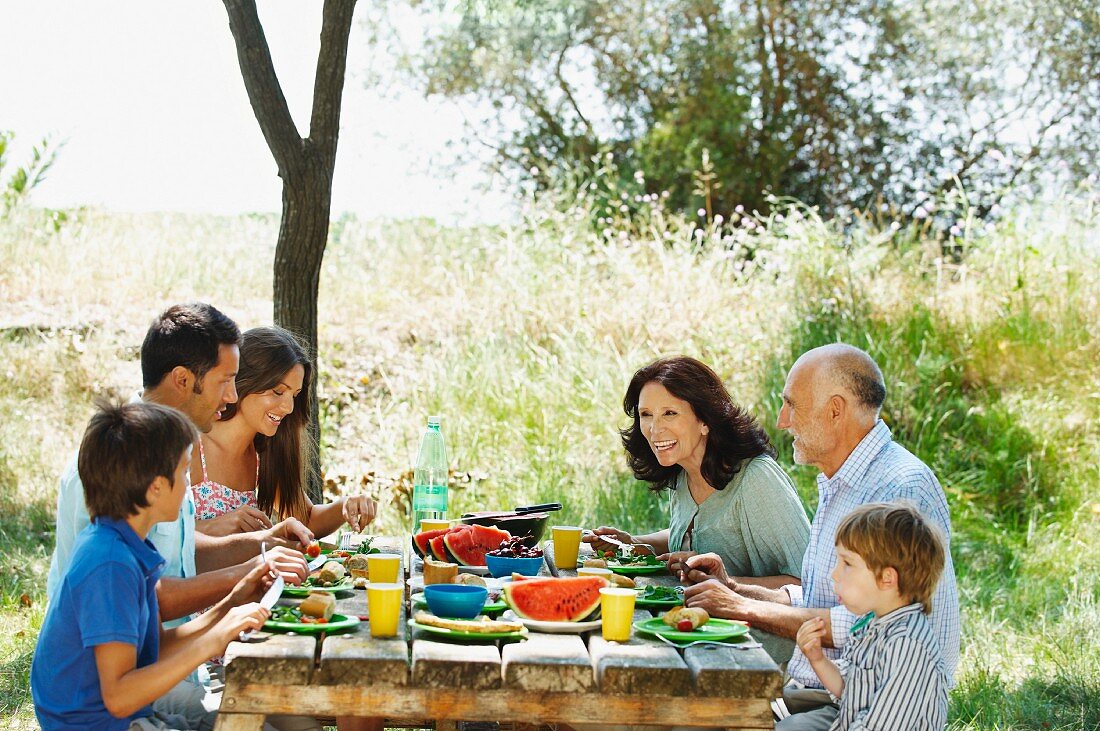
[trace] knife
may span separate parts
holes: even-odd
[[[556,511],[562,510],[563,507],[561,503],[548,503],[537,505],[517,507],[513,511],[518,514],[545,512]]]
[[[260,600],[260,604],[266,609],[271,610],[280,597],[286,583],[280,574],[275,580]]]
[[[322,567],[329,557],[323,554],[308,562],[307,567],[310,572],[314,571]]]
[[[279,575],[262,597],[260,601],[261,606],[270,611],[278,601],[285,585],[283,577]],[[253,629],[249,631],[239,633],[239,640],[243,642],[248,641],[259,636]]]

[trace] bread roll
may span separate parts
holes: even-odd
[[[635,581],[628,577],[618,574],[613,574],[607,578],[611,581],[612,586],[624,588],[636,588]]]
[[[329,620],[333,614],[336,606],[336,600],[333,594],[324,592],[311,592],[308,596],[299,606],[299,610],[305,615]]]
[[[457,564],[436,561],[430,558],[425,558],[424,563],[423,572],[425,585],[451,583],[457,575],[458,571]]]
[[[354,554],[345,561],[345,567],[353,578],[358,578],[369,579],[368,564],[367,556],[363,554]]]
[[[335,561],[327,561],[322,567],[318,574],[318,580],[323,584],[331,583],[336,584],[342,581],[346,575],[343,565]]]
[[[599,558],[590,558],[583,561],[582,567],[589,568],[609,568],[606,560]]]
[[[460,573],[452,579],[452,583],[458,584],[478,586],[487,588],[487,583],[483,577],[474,574],[464,573]]]

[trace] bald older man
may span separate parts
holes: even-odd
[[[818,466],[819,502],[803,564],[800,585],[787,585],[778,590],[766,588],[767,578],[750,584],[727,576],[719,558],[710,553],[690,558],[688,580],[696,583],[684,591],[688,606],[702,606],[715,616],[746,620],[754,627],[792,640],[803,622],[815,616],[826,619],[826,655],[836,660],[857,618],[839,604],[828,577],[836,562],[835,534],[843,517],[863,503],[910,500],[950,538],[950,518],[944,492],[930,468],[892,439],[891,431],[878,416],[887,392],[880,369],[864,351],[849,345],[833,343],[804,353],[790,369],[782,395],[783,403],[776,426],[792,434],[795,463]],[[793,715],[780,723],[778,729],[828,729],[838,712],[804,655],[796,648],[787,669],[789,679],[784,691],[785,705]],[[959,654],[959,611],[954,569],[948,552],[945,568],[934,598],[930,620],[938,635],[948,676],[953,677]]]

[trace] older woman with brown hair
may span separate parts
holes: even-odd
[[[584,540],[599,546],[604,535],[626,543],[651,544],[675,573],[684,559],[697,553],[713,552],[720,555],[731,576],[775,578],[783,583],[797,583],[810,531],[806,513],[789,478],[774,460],[774,450],[765,431],[749,413],[734,403],[715,371],[696,359],[680,356],[660,359],[638,370],[630,381],[622,406],[633,423],[620,434],[634,475],[656,493],[670,490],[670,527],[638,537],[612,527],[601,527]]]

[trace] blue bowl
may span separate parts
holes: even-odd
[[[543,564],[544,557],[519,558],[501,557],[486,555],[487,568],[493,577],[506,577],[516,573],[526,576],[537,576]]]
[[[448,618],[472,619],[481,613],[488,595],[487,589],[483,587],[470,585],[442,584],[426,585],[424,592],[426,601],[431,612],[437,616]]]

